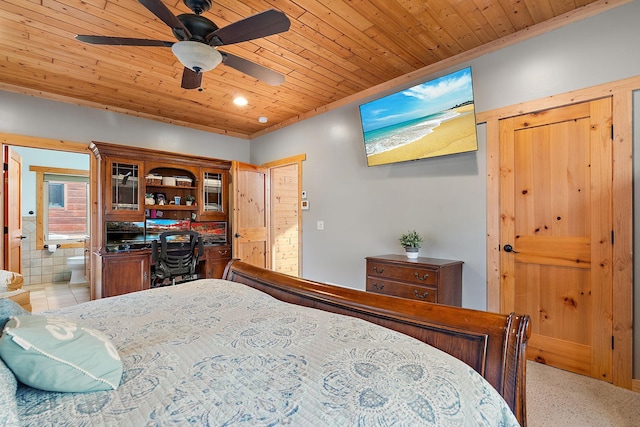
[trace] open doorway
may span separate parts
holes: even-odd
[[[17,175],[7,174],[8,178],[2,188],[3,196],[0,200],[6,205],[7,199],[20,200],[16,209],[7,209],[7,205],[1,210],[7,238],[7,224],[21,223],[19,272],[24,275],[24,284],[32,289],[32,303],[39,290],[46,299],[45,286],[62,284],[70,286],[73,281],[69,294],[55,302],[55,306],[44,306],[43,309],[59,307],[67,302],[74,303],[89,299],[90,234],[90,179],[91,157],[86,144],[13,135],[0,134],[3,145],[3,152],[16,152],[21,160],[21,173]],[[3,247],[3,268],[7,267],[7,247]],[[11,198],[11,194],[18,192],[20,197]],[[7,246],[7,239],[3,239],[3,246]]]

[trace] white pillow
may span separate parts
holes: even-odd
[[[13,285],[11,290],[14,290],[21,286],[24,281],[23,277],[21,274],[5,270],[0,270],[0,292],[7,292],[9,289],[9,285]]]

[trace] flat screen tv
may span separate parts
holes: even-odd
[[[145,222],[146,234],[145,242],[149,243],[153,240],[158,240],[161,233],[168,231],[186,231],[190,230],[190,220],[166,219],[151,219],[147,218]],[[189,237],[179,236],[170,236],[166,241],[177,242],[184,242],[189,240]]]
[[[373,101],[363,104],[359,107],[368,167],[373,166],[473,151],[478,150],[471,69],[469,67],[441,77],[397,92]]]
[[[106,245],[108,251],[114,251],[130,249],[144,246],[145,242],[145,222],[121,222],[109,221],[105,223],[106,229]]]
[[[227,241],[227,223],[223,221],[191,221],[191,230],[198,232],[202,238],[204,244],[225,244]]]

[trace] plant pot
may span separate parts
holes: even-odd
[[[148,205],[154,205],[155,203],[155,199],[153,198],[145,198],[145,204]]]
[[[185,201],[186,206],[190,206],[192,205],[192,201]]]
[[[413,247],[406,247],[405,249],[407,258],[411,259],[415,259],[418,258],[419,250],[419,248]]]

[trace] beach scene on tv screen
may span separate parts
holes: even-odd
[[[373,166],[478,150],[477,142],[471,68],[461,70],[398,92],[360,106],[360,111],[368,166]]]

